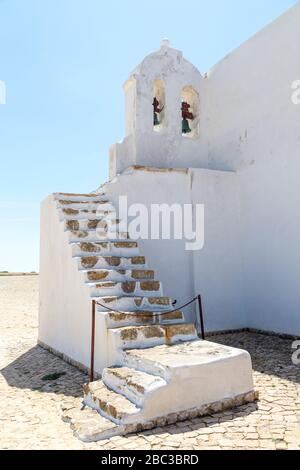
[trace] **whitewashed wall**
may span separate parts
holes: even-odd
[[[38,339],[41,345],[52,349],[56,352],[64,355],[67,360],[71,360],[84,368],[88,368],[90,364],[91,324],[91,307],[92,303],[88,286],[84,283],[84,276],[78,269],[77,260],[72,257],[72,250],[68,237],[68,232],[64,231],[64,224],[60,221],[53,194],[42,202],[41,209],[41,240],[40,253],[39,334]],[[96,317],[95,370],[100,371],[107,365],[109,352],[108,348],[106,327],[104,317],[100,313]]]
[[[300,214],[300,107],[291,103],[292,82],[300,79],[300,4],[292,9],[216,65],[204,80],[197,71],[184,62],[187,72],[179,87],[169,88],[169,104],[175,96],[177,101],[172,113],[178,134],[163,134],[129,135],[112,149],[110,164],[112,176],[121,171],[125,172],[106,186],[108,195],[117,206],[119,195],[127,195],[129,203],[144,203],[148,208],[151,203],[205,203],[205,245],[203,251],[192,253],[185,250],[184,241],[140,241],[141,252],[146,255],[150,267],[156,270],[158,279],[163,282],[165,294],[176,298],[179,305],[199,292],[203,295],[207,330],[218,330],[250,327],[290,334],[300,335],[300,250],[299,246]],[[72,255],[66,234],[58,218],[53,197],[43,202],[41,224],[41,256],[40,319],[39,340],[83,365],[89,364],[90,316],[90,297]],[[180,135],[179,89],[186,84],[189,73],[195,88],[199,91],[202,116],[199,139],[188,140]],[[107,350],[105,326],[98,323],[97,328],[100,347],[96,353],[96,369],[100,371],[107,361]],[[159,171],[144,168],[124,170],[135,163],[167,168]],[[151,131],[152,108],[149,104],[150,88],[146,82],[148,93],[146,122]],[[135,128],[133,122],[127,124],[128,134]],[[167,170],[178,166],[182,170]]]
[[[200,292],[203,296],[207,330],[237,329],[246,326],[243,302],[242,270],[240,252],[240,235],[239,187],[236,173],[194,169],[186,170],[156,170],[148,168],[139,170],[129,169],[105,187],[106,192],[117,207],[120,195],[128,195],[128,204],[141,203],[149,208],[150,204],[179,204],[194,203],[205,204],[205,245],[203,250],[194,252],[185,250],[185,241],[177,240],[165,241],[145,240],[139,242],[141,253],[146,256],[149,266],[155,269],[157,278],[163,282],[164,294],[175,298],[180,306]],[[193,311],[187,311],[187,318],[192,319]]]
[[[300,334],[300,291],[298,286],[300,277],[300,253],[299,244],[300,220],[300,107],[291,103],[291,83],[300,78],[300,5],[298,4],[273,23],[217,64],[209,74],[208,87],[210,108],[209,167],[220,169],[232,169],[237,170],[241,188],[242,239],[244,271],[244,295],[248,326],[292,334]]]

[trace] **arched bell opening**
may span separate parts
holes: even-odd
[[[199,100],[199,96],[197,91],[193,87],[189,86],[183,88],[181,95],[181,104],[182,126],[182,135],[191,138],[197,138],[199,135],[200,121]]]
[[[154,81],[153,90],[153,104],[152,102],[153,110],[153,130],[156,132],[161,132],[164,127],[165,119],[165,87],[163,82],[159,77]]]

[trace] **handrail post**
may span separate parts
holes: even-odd
[[[95,341],[96,313],[96,302],[94,299],[92,302],[92,317],[91,336],[91,352],[90,371],[90,382],[94,382],[94,366],[95,346]]]
[[[198,295],[197,298],[198,298],[198,302],[199,314],[200,319],[201,331],[202,339],[205,340],[205,336],[204,319],[203,312],[202,299],[201,295]]]

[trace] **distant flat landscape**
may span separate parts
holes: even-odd
[[[34,272],[13,272],[1,271],[0,274],[0,276],[28,276],[37,275],[40,273]]]

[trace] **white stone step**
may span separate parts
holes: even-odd
[[[94,217],[90,219],[86,218],[80,219],[74,219],[72,218],[68,220],[64,220],[65,231],[97,231],[98,236],[104,232],[109,234],[109,223],[112,227],[116,226],[116,230],[120,224],[120,220],[114,216],[108,215],[103,215],[96,218]]]
[[[75,436],[83,442],[95,442],[124,434],[124,429],[123,429],[112,421],[102,416],[96,410],[86,407],[84,409],[72,408],[65,410],[62,415],[62,420],[70,424]]]
[[[90,219],[92,220],[99,219],[100,216],[106,216],[109,214],[115,214],[114,208],[112,206],[108,205],[102,205],[101,210],[75,209],[68,208],[62,209],[58,209],[59,217],[60,215],[60,220],[75,220]]]
[[[139,250],[137,242],[131,241],[102,242],[98,242],[92,243],[86,242],[72,243],[72,253],[74,257],[83,256],[103,255],[106,256],[120,256],[118,257],[127,256],[139,256]]]
[[[155,312],[166,311],[172,310],[173,307],[171,299],[168,297],[161,297],[131,296],[133,297],[127,296],[102,296],[97,299],[102,306],[98,305],[97,306],[99,312],[105,312],[108,308],[114,311],[124,312],[133,311],[131,312],[140,311],[151,310]]]
[[[166,344],[170,345],[182,342],[192,341],[198,339],[197,333],[194,325],[192,324],[180,323],[182,324],[160,325],[133,326],[108,330],[109,339],[113,348],[118,349],[139,349],[151,348],[160,345]]]
[[[107,281],[91,284],[89,285],[90,289],[90,294],[92,297],[107,296],[151,296],[155,295],[160,296],[162,295],[162,286],[160,282],[151,280],[152,281],[131,281],[121,282]]]
[[[136,370],[131,368],[124,367],[103,369],[102,380],[107,387],[124,396],[138,407],[142,408],[149,395],[155,392],[161,388],[167,386],[167,382],[160,377]]]
[[[122,395],[111,390],[101,380],[84,385],[84,403],[99,412],[103,416],[116,424],[123,424],[136,421],[137,417],[141,410],[137,406]]]
[[[128,257],[106,256],[91,256],[89,257],[82,257],[78,258],[78,265],[79,269],[85,270],[90,269],[106,269],[113,268],[129,270],[137,268],[138,269],[145,269],[145,257],[141,256],[135,257]]]
[[[70,201],[82,202],[86,201],[90,201],[90,200],[99,202],[107,200],[107,197],[103,194],[91,193],[87,194],[83,194],[63,193],[54,193],[53,195],[55,199],[55,200]]]
[[[114,207],[109,200],[105,199],[107,200],[97,201],[93,200],[89,201],[77,201],[57,200],[57,208],[60,209],[87,210],[90,211],[99,210],[100,213],[110,211],[114,209]]]
[[[118,233],[110,232],[103,233],[98,230],[88,230],[82,231],[78,230],[76,231],[69,231],[69,240],[71,243],[80,242],[92,243],[103,242],[107,242],[112,241],[110,242],[121,241],[130,241],[129,232],[116,232]]]
[[[163,315],[157,315],[157,312],[149,311],[137,311],[135,312],[126,312],[122,313],[114,312],[106,312],[105,315],[107,328],[112,329],[121,327],[136,326],[162,324],[167,324],[183,322],[184,318],[182,312],[178,311],[171,313]]]
[[[153,270],[137,269],[126,270],[112,269],[101,269],[97,270],[93,270],[84,272],[85,281],[89,283],[92,282],[99,282],[106,281],[121,282],[143,280],[154,280],[155,273]]]

